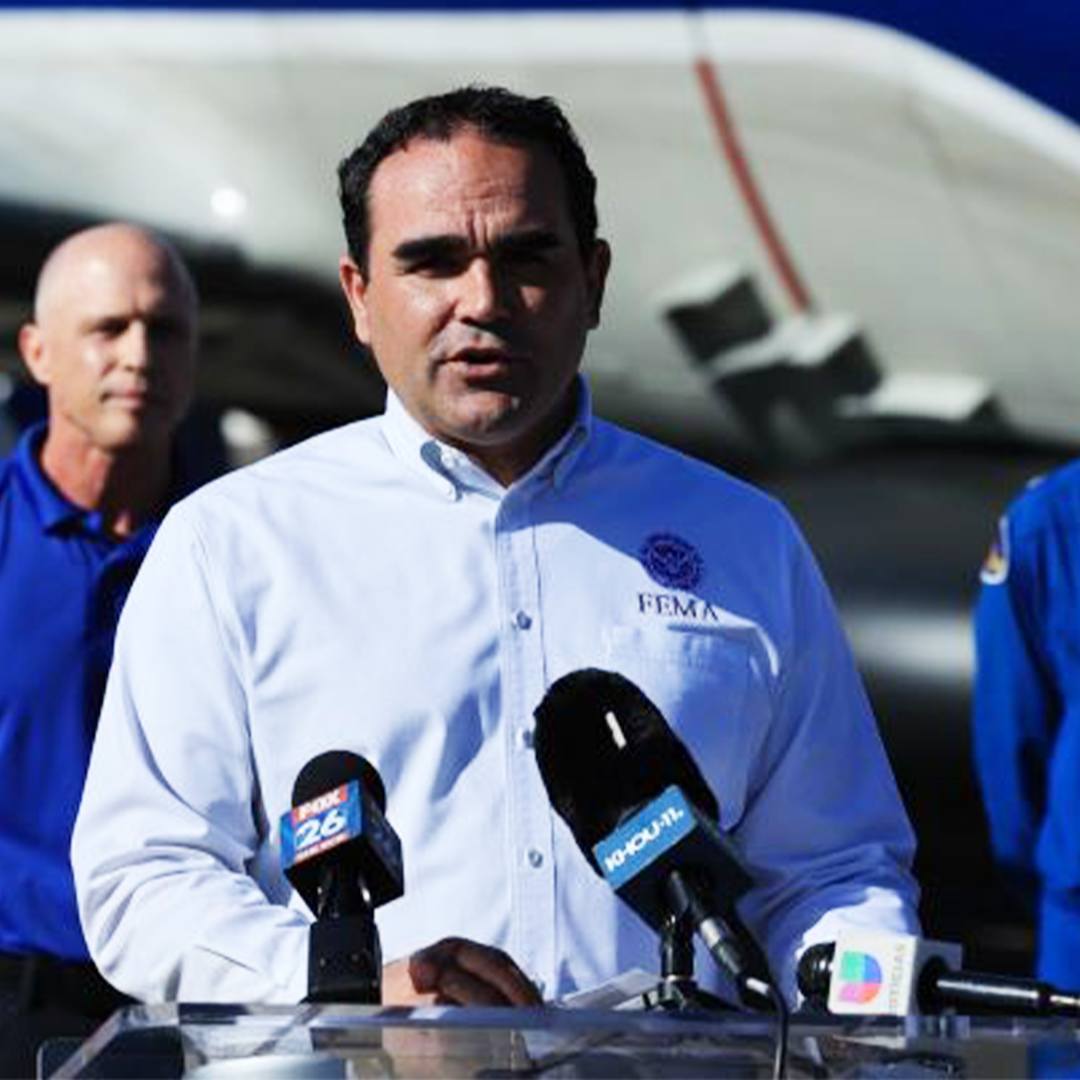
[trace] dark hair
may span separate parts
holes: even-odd
[[[445,141],[467,127],[496,142],[536,144],[548,147],[555,155],[564,178],[578,245],[583,257],[590,257],[595,244],[598,221],[595,202],[596,182],[577,137],[558,105],[551,97],[529,98],[499,87],[474,84],[442,94],[421,98],[387,113],[338,168],[339,194],[349,255],[366,275],[370,234],[368,195],[372,178],[380,162],[417,138]]]

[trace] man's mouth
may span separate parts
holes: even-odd
[[[161,395],[146,388],[130,388],[122,390],[114,390],[107,392],[106,399],[133,410],[143,410],[163,404]]]
[[[502,361],[509,362],[513,359],[511,351],[507,348],[499,346],[475,346],[454,350],[448,357],[451,361],[462,362],[475,362],[479,363],[495,361]]]
[[[444,362],[458,368],[468,377],[483,377],[487,375],[504,374],[517,364],[520,358],[506,350],[493,348],[472,348],[458,350],[447,357]]]

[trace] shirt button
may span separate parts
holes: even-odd
[[[532,624],[532,619],[525,611],[519,611],[515,617],[515,623],[518,628],[522,630],[528,630]]]
[[[523,749],[530,750],[534,748],[534,731],[530,728],[519,731],[519,741],[520,745]]]
[[[538,868],[543,864],[544,858],[542,853],[536,849],[530,849],[527,855],[529,864],[534,868]]]

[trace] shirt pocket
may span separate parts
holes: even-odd
[[[609,627],[605,637],[605,662],[607,667],[634,682],[661,712],[679,739],[687,746],[719,803],[721,826],[732,829],[743,816],[747,792],[749,735],[756,721],[752,702],[761,696],[751,693],[751,651],[745,641],[725,633],[675,628],[645,628],[617,625]]]

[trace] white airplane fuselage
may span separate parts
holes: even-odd
[[[832,15],[754,10],[378,12],[372,11],[65,10],[0,8],[0,201],[100,216],[137,217],[194,240],[228,245],[256,267],[289,268],[333,287],[342,243],[335,193],[335,164],[386,109],[409,97],[471,81],[495,82],[560,99],[579,130],[599,178],[601,227],[616,256],[602,327],[591,342],[588,363],[599,397],[623,417],[639,416],[737,444],[785,436],[783,408],[751,381],[750,404],[727,389],[730,376],[778,365],[805,373],[822,388],[828,420],[871,422],[909,417],[964,424],[988,405],[1020,432],[1071,438],[1080,409],[1080,383],[1073,362],[1080,334],[1080,133],[1072,121],[966,63],[890,28]],[[720,320],[740,288],[770,327],[723,349],[700,339],[701,356],[668,316],[680,306]],[[854,333],[873,357],[870,376],[831,372],[823,355]],[[707,81],[726,112],[726,132],[720,126]],[[821,417],[795,417],[795,428],[820,426]]]

